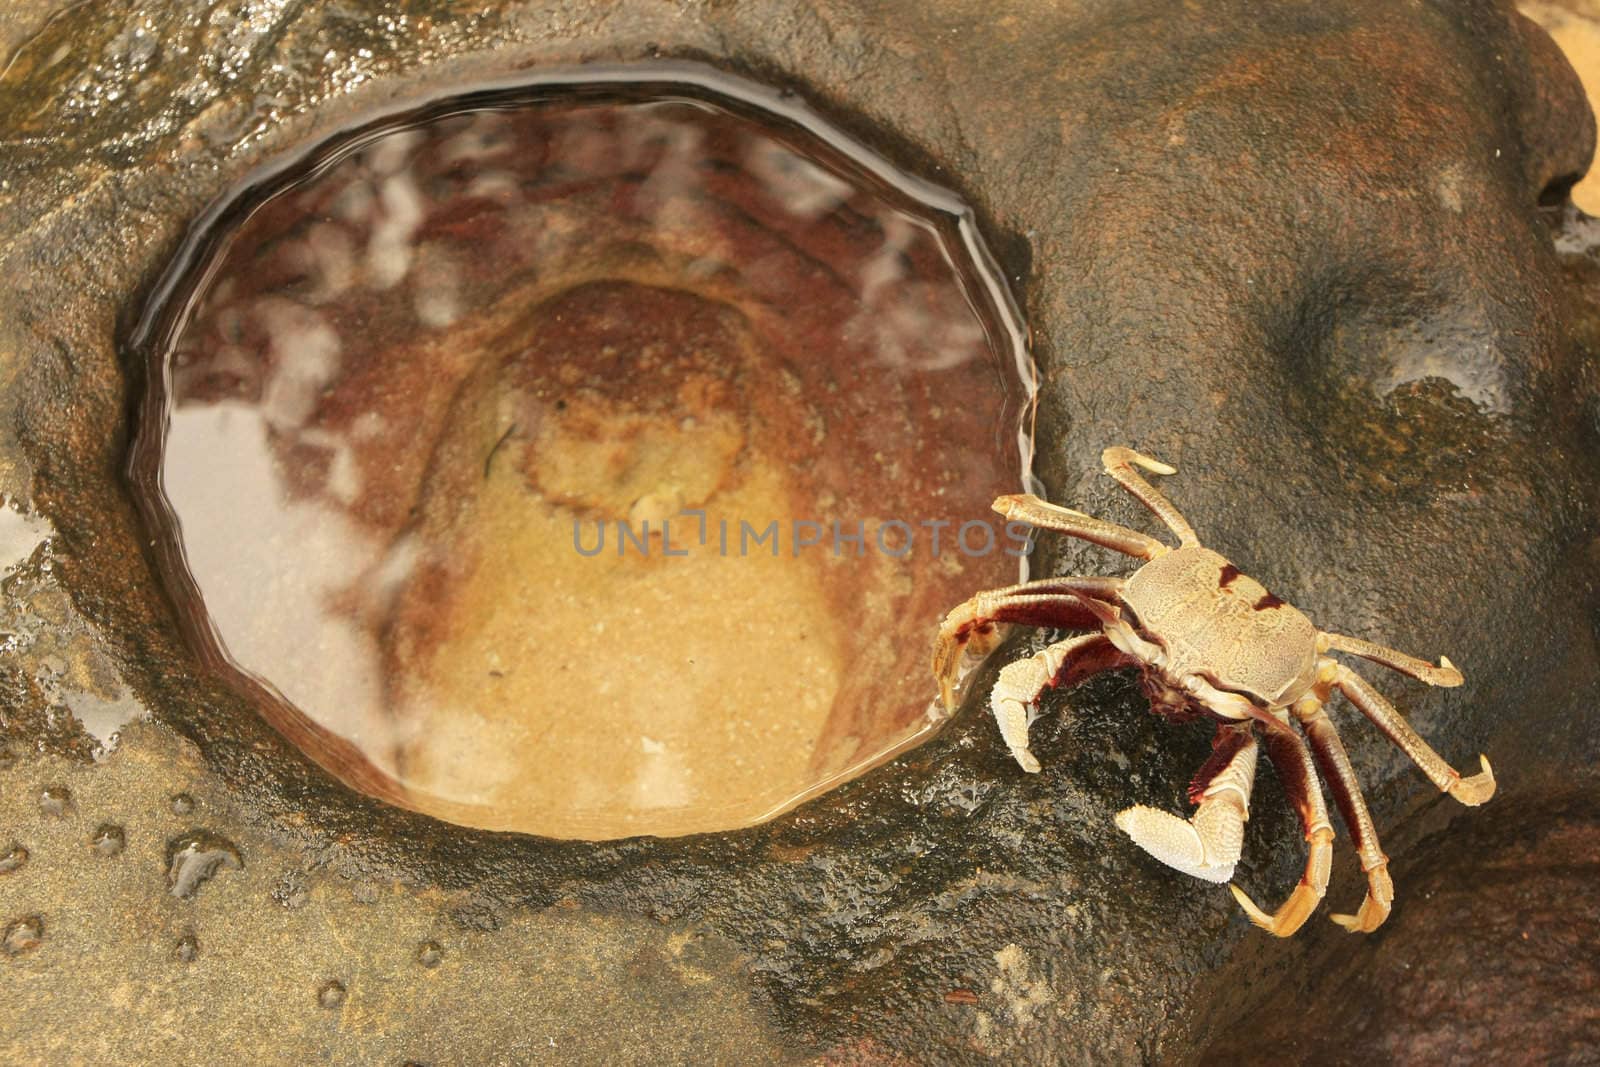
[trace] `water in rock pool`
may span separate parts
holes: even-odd
[[[1016,580],[1022,543],[988,505],[1025,480],[1032,381],[1020,329],[964,211],[949,195],[907,178],[789,102],[778,115],[687,82],[511,88],[445,100],[353,130],[238,189],[197,227],[132,343],[148,377],[131,477],[179,617],[202,665],[245,690],[274,725],[337,777],[381,798],[460,824],[577,839],[696,833],[758,822],[926,737],[935,724],[929,648],[942,613],[975,590]]]

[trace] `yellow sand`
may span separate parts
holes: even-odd
[[[811,758],[839,688],[843,661],[838,622],[831,617],[816,564],[762,548],[739,558],[738,520],[788,517],[790,507],[780,471],[757,461],[707,503],[709,544],[701,547],[697,522],[681,518],[670,527],[673,546],[690,550],[686,557],[663,558],[661,537],[652,534],[649,558],[630,545],[619,559],[615,521],[609,521],[604,552],[586,559],[574,547],[574,512],[533,491],[514,462],[497,463],[476,497],[470,524],[485,556],[471,577],[453,591],[452,627],[421,674],[429,680],[407,702],[416,741],[404,750],[401,773],[418,806],[448,817],[456,804],[477,805],[470,822],[560,836],[613,837],[636,833],[676,834],[723,828],[759,818],[817,785]],[[586,434],[587,412],[573,411],[534,445],[542,486],[633,517],[633,525],[702,502],[744,443],[730,422],[644,423],[632,415],[628,433]],[[716,522],[730,518],[730,555],[720,555]],[[579,534],[586,549],[595,546],[595,519],[585,517]]]

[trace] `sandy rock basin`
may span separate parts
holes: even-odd
[[[943,717],[927,665],[926,637],[967,589],[1015,581],[1027,533],[982,520],[999,484],[1021,488],[1031,451],[1032,371],[1015,313],[954,199],[891,184],[889,165],[820,125],[814,130],[715,92],[714,71],[661,68],[657,84],[539,85],[473,93],[350,132],[269,182],[241,188],[195,231],[135,339],[147,382],[133,449],[134,489],[191,646],[229,685],[253,693],[264,716],[323,766],[364,792],[465,825],[587,840],[730,829],[766,818],[926,737]]]
[[[1592,907],[1560,889],[1591,858],[1600,666],[1593,651],[1595,270],[1586,220],[1562,211],[1562,191],[1588,166],[1593,127],[1579,87],[1551,43],[1504,5],[1126,5],[1113,16],[1072,6],[502,5],[150,4],[56,8],[29,0],[2,13],[7,42],[36,32],[0,76],[0,539],[10,555],[0,591],[0,924],[0,989],[25,1017],[0,1043],[15,1062],[201,1061],[218,1055],[344,1062],[712,1061],[833,1062],[1188,1062],[1255,1055],[1237,1020],[1300,1017],[1309,1001],[1337,996],[1347,1025],[1286,1031],[1269,1050],[1468,1058],[1515,1046],[1555,1058],[1589,1022],[1575,1009]],[[443,88],[591,62],[639,62],[694,58],[793,92],[906,171],[956,189],[970,203],[1027,318],[1040,371],[1037,473],[1051,497],[1134,526],[1146,522],[1096,472],[1099,449],[1126,440],[1178,465],[1172,496],[1219,549],[1325,624],[1409,648],[1447,650],[1469,681],[1450,693],[1385,682],[1385,693],[1449,759],[1489,752],[1504,792],[1459,820],[1385,739],[1351,721],[1346,735],[1391,856],[1399,896],[1391,929],[1358,942],[1318,917],[1291,943],[1253,934],[1224,891],[1186,881],[1131,848],[1110,819],[1135,802],[1177,810],[1208,739],[1152,718],[1133,683],[1114,674],[1049,702],[1034,735],[1044,772],[1018,773],[977,704],[925,743],[757,828],[694,836],[566,842],[455,826],[344,786],[195,656],[123,477],[135,404],[134,322],[194,218],[258,166]],[[1304,858],[1293,819],[1262,780],[1239,879],[1258,900],[1287,893]],[[1094,549],[1050,549],[1041,573],[1112,573],[1117,563]],[[522,482],[482,481],[470,503],[482,516],[526,499]],[[1328,902],[1342,911],[1359,898],[1360,874],[1341,851]],[[700,467],[719,463],[715,431],[688,448]],[[1480,936],[1442,951],[1443,920]],[[1428,990],[1477,1011],[1430,1013]],[[494,408],[490,380],[462,398]]]

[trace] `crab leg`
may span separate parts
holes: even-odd
[[[1309,847],[1307,862],[1302,879],[1288,899],[1271,915],[1266,914],[1236,885],[1230,885],[1233,894],[1252,922],[1277,936],[1288,937],[1300,928],[1324,896],[1329,879],[1334,835],[1309,751],[1304,742],[1290,727],[1263,712],[1257,719],[1266,734],[1267,750],[1287,797],[1297,810]]]
[[[987,651],[1000,639],[996,623],[1015,623],[1061,629],[1098,629],[1099,619],[1086,605],[1087,599],[1116,596],[1122,585],[1121,579],[1094,577],[1061,577],[1038,580],[978,594],[950,612],[942,624],[935,645],[932,664],[946,708],[953,707],[953,691],[963,650],[970,645],[977,652]]]
[[[1482,772],[1465,779],[1436,753],[1405,720],[1400,713],[1359,675],[1344,665],[1336,665],[1333,680],[1342,693],[1412,759],[1415,764],[1436,786],[1467,806],[1476,806],[1492,798],[1496,785],[1492,770],[1485,756],[1480,755]]]
[[[1240,855],[1258,753],[1257,741],[1248,723],[1219,725],[1213,744],[1213,753],[1191,784],[1190,798],[1198,808],[1187,821],[1165,811],[1139,805],[1125,809],[1114,818],[1117,826],[1154,858],[1186,874],[1217,883],[1230,881]]]
[[[1088,541],[1140,559],[1149,560],[1170,551],[1170,547],[1145,534],[1095,518],[1075,510],[1048,503],[1031,494],[1019,494],[998,497],[991,508],[1011,521],[1024,521],[1034,526],[1059,532]]]
[[[1067,688],[1096,673],[1117,667],[1134,665],[1134,661],[1119,651],[1103,633],[1093,633],[1058,641],[1030,657],[1013,662],[1002,669],[991,694],[991,708],[1003,738],[1018,764],[1029,773],[1037,773],[1041,766],[1028,747],[1028,728],[1038,715],[1037,701],[1046,688]]]
[[[1102,461],[1107,473],[1159,518],[1178,536],[1183,547],[1192,547],[1200,544],[1197,534],[1171,502],[1158,490],[1131,468],[1136,465],[1154,473],[1165,475],[1176,474],[1175,468],[1126,447],[1114,446],[1103,450]]]
[[[1394,891],[1387,869],[1388,858],[1383,852],[1356,775],[1333,723],[1325,713],[1323,701],[1315,695],[1307,695],[1293,705],[1293,713],[1308,737],[1316,763],[1325,778],[1352,838],[1368,882],[1368,892],[1357,915],[1333,914],[1331,918],[1351,932],[1371,932],[1383,924],[1391,909]]]
[[[1395,650],[1361,639],[1333,633],[1321,632],[1318,637],[1318,651],[1338,650],[1359,656],[1432,685],[1442,687],[1453,687],[1461,685],[1464,678],[1447,657],[1441,657],[1437,666]]]

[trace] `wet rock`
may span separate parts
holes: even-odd
[[[304,876],[297,872],[287,872],[271,886],[270,895],[273,900],[285,909],[295,910],[305,906],[309,898]]]
[[[334,1009],[339,1007],[344,1003],[346,996],[346,989],[343,983],[336,980],[329,980],[320,987],[317,996],[317,1001],[320,1007],[327,1009]]]
[[[296,865],[427,888],[396,903],[419,932],[459,914],[477,952],[526,951],[528,930],[578,923],[566,954],[501,972],[512,996],[532,980],[640,993],[663,1042],[682,1041],[703,973],[772,1060],[833,1051],[842,1059],[1191,1060],[1338,931],[1318,917],[1300,949],[1249,931],[1226,894],[1145,862],[1110,824],[1132,802],[1178,809],[1207,737],[1156,722],[1127,678],[1106,677],[1050,702],[1035,735],[1044,773],[1021,775],[975,706],[929,745],[764,827],[716,837],[584,845],[457,830],[353,796],[299,756],[228,690],[201,681],[155,582],[120,481],[129,386],[116,339],[190,218],[248,168],[389,101],[479,77],[587,60],[702,57],[795,89],[913,170],[959,186],[977,207],[1027,305],[1042,372],[1038,469],[1053,497],[1124,523],[1146,522],[1097,471],[1102,446],[1127,441],[1180,466],[1168,488],[1209,542],[1324,625],[1459,663],[1468,685],[1445,692],[1373,675],[1431,742],[1459,766],[1486,750],[1503,782],[1535,782],[1600,758],[1594,531],[1599,456],[1594,314],[1583,269],[1563,270],[1541,202],[1587,166],[1594,130],[1571,74],[1513,11],[1497,3],[1125,4],[1103,14],[1049,4],[1011,17],[941,4],[809,7],[761,1],[687,9],[516,3],[355,20],[329,5],[142,4],[164,43],[148,55],[119,13],[84,4],[53,21],[0,78],[0,307],[0,489],[39,506],[60,534],[51,576],[159,720],[197,746],[223,793],[282,850],[270,876]],[[1383,951],[1442,898],[1429,873],[1477,866],[1452,836],[1424,845],[1454,814],[1386,741],[1353,720],[1345,734],[1398,875],[1395,927],[1348,950]],[[1302,861],[1300,837],[1268,777],[1258,791],[1241,878],[1261,898],[1288,891]],[[0,1037],[10,1058],[26,1061],[101,1003],[88,983],[51,972],[30,1009],[31,1034]],[[20,762],[51,738],[38,681],[0,661],[0,710]],[[313,900],[250,918],[251,948],[287,962],[289,949],[333,953],[301,925],[324,914]],[[573,997],[560,1040],[602,1056],[628,1046],[607,1006]],[[1107,574],[1116,561],[1080,548],[1056,549],[1046,569]],[[640,958],[636,940],[660,926],[708,935]],[[301,1005],[322,974],[353,974],[332,958],[293,976]],[[396,954],[382,899],[360,936]],[[1501,958],[1519,962],[1520,927],[1492,927]],[[462,991],[451,1013],[493,1012],[497,996]],[[1392,1026],[1419,1026],[1417,1002],[1393,997]],[[1356,895],[1359,882],[1342,851],[1334,899]],[[995,784],[985,795],[929,787],[937,777]],[[415,1009],[394,999],[374,1008],[377,1030]],[[461,1059],[424,1041],[389,1058]],[[73,881],[74,891],[112,907],[114,886]],[[1369,960],[1357,968],[1375,991],[1398,976]],[[153,761],[131,779],[164,787],[173,780]],[[1440,904],[1446,915],[1480,914],[1464,895]],[[1498,799],[1460,823],[1492,819]]]
[[[1360,1062],[1423,1064],[1493,1059],[1514,1048],[1516,1058],[1531,1063],[1580,1063],[1593,1056],[1600,1027],[1600,963],[1594,952],[1600,933],[1600,782],[1589,776],[1538,791],[1508,794],[1504,805],[1416,844],[1396,873],[1408,884],[1410,901],[1369,944],[1336,936],[1317,946],[1281,987],[1251,1013],[1251,1032],[1223,1027],[1218,1042],[1202,1057],[1205,1063]]]
[[[38,915],[31,915],[9,922],[0,938],[0,944],[6,955],[14,957],[23,955],[32,951],[40,945],[44,937],[44,922]]]
[[[111,858],[121,854],[125,846],[126,836],[124,829],[116,824],[107,823],[100,826],[91,839],[91,847],[97,856]]]
[[[229,840],[208,830],[195,830],[173,839],[167,846],[167,874],[169,890],[173,896],[182,899],[192,898],[202,885],[222,870],[240,870],[243,866],[243,860],[237,847]]]
[[[73,813],[75,809],[70,790],[60,785],[50,785],[39,790],[38,801],[40,812],[54,818],[63,818]]]
[[[223,872],[189,900],[174,899],[147,862],[100,862],[85,852],[82,828],[48,820],[37,811],[32,790],[0,790],[0,823],[37,846],[23,873],[0,881],[0,929],[17,916],[42,915],[46,937],[39,948],[16,958],[0,955],[0,984],[27,992],[16,1002],[30,1025],[0,1029],[0,1063],[51,1062],[51,1044],[68,1039],[77,1057],[108,1062],[193,1062],[198,1039],[227,1048],[244,1062],[305,1063],[321,1060],[379,1064],[538,1061],[621,1064],[646,1046],[658,1062],[785,1062],[793,1058],[736,944],[690,925],[564,908],[505,907],[499,928],[477,932],[456,927],[446,913],[468,890],[407,882],[366,905],[351,898],[348,857],[267,824],[229,823],[228,836],[249,860],[242,870]],[[31,757],[24,773],[67,783],[87,809],[113,797],[126,810],[159,811],[177,783],[207,798],[221,798],[226,788],[191,745],[165,729],[148,724],[132,729],[116,753],[102,764],[77,764],[58,756]],[[316,994],[330,977],[345,983],[358,1014],[320,1010]],[[647,946],[674,965],[652,974],[630,975],[630,960]],[[431,971],[416,960],[418,943],[431,937],[445,947],[445,960]],[[292,910],[274,903],[273,891],[289,870],[300,900]],[[124,994],[143,1007],[125,1027],[115,1006]],[[185,966],[177,948],[190,933],[196,937],[197,958]],[[149,847],[130,827],[129,855]]]

